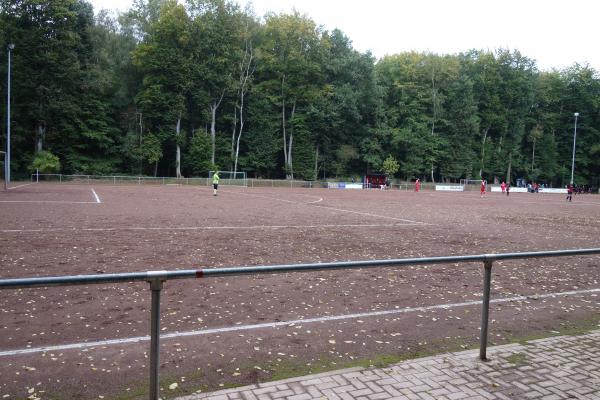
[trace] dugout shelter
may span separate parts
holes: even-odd
[[[386,182],[388,178],[386,174],[368,174],[363,176],[362,181],[364,189],[365,188],[381,188],[381,187],[386,185]]]

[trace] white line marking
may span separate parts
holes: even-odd
[[[329,206],[319,205],[313,205],[316,207],[334,210],[334,211],[338,211],[352,213],[367,216],[378,218],[388,219],[393,220],[405,222],[412,223],[420,225],[432,225],[428,223],[417,221],[399,218],[388,216],[383,216],[375,214],[357,211],[341,209]]]
[[[247,192],[229,192],[232,193],[238,193],[246,195],[284,202],[296,204],[309,205],[316,207],[328,209],[336,211],[351,213],[361,215],[378,218],[412,223],[422,225],[431,225],[431,224],[423,222],[405,219],[388,216],[385,216],[357,211],[349,210],[327,206],[314,204],[314,202],[305,203],[297,201],[276,198],[262,195],[246,193]]]
[[[97,203],[101,203],[99,196],[97,194],[93,188],[91,190],[95,198]]]
[[[461,303],[441,304],[436,305],[369,312],[304,319],[246,325],[242,325],[181,332],[175,332],[161,335],[160,339],[169,339],[229,332],[242,331],[293,325],[342,320],[408,313],[413,312],[474,306],[481,306],[482,300]],[[72,349],[78,349],[101,346],[116,345],[146,341],[150,341],[150,336],[139,336],[126,338],[89,342],[84,342],[60,345],[48,346],[1,351],[0,357]],[[520,296],[489,300],[493,304],[497,304],[528,300],[536,300],[553,297],[596,293],[600,293],[600,288],[593,289],[562,292],[528,296]]]
[[[8,190],[11,190],[22,187],[35,184],[35,182],[31,182],[33,183],[22,184],[14,187],[9,187]]]
[[[97,202],[88,202],[68,201],[61,201],[41,200],[37,201],[33,200],[0,200],[0,203],[42,203],[63,204],[97,204]]]
[[[560,201],[556,201],[556,197],[549,199],[548,197],[544,198],[543,196],[555,196],[555,194],[535,195],[524,193],[516,193],[517,197],[511,196],[506,199],[507,204],[530,204],[539,205],[543,204],[558,205],[565,205],[569,206],[576,205],[585,205],[600,206],[600,203],[587,202],[583,201],[577,201],[576,197],[572,202]],[[457,194],[438,192],[429,193],[429,196],[434,197],[441,195],[445,195],[449,197],[468,199],[473,200],[479,197],[480,199],[479,193],[472,192],[472,196]],[[494,194],[486,196],[486,198],[497,199],[508,196],[495,192]],[[530,201],[525,200],[525,196],[518,197],[521,195],[533,196],[528,198]],[[531,201],[534,197],[539,198],[539,201]]]
[[[29,229],[8,229],[0,230],[0,233],[23,233],[46,232],[71,231],[75,232],[80,231],[125,231],[129,230],[134,231],[138,231],[183,230],[217,230],[221,229],[226,230],[249,230],[272,229],[308,229],[348,227],[354,228],[393,227],[415,226],[422,225],[419,223],[400,223],[396,224],[336,224],[314,225],[276,225],[270,226],[266,225],[252,226],[204,226],[182,227],[130,227],[108,228],[51,228]]]

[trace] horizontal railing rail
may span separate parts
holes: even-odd
[[[486,361],[492,264],[496,261],[506,260],[600,254],[600,248],[582,249],[473,255],[393,259],[303,264],[288,264],[265,266],[244,266],[210,269],[201,269],[166,271],[156,271],[108,274],[4,279],[0,280],[0,289],[11,289],[58,286],[85,285],[143,281],[149,283],[152,294],[151,319],[150,390],[149,399],[158,400],[159,389],[158,385],[160,330],[160,296],[163,284],[166,280],[218,277],[257,274],[271,274],[289,272],[303,272],[361,268],[388,267],[427,264],[440,264],[466,262],[483,262],[484,272],[480,346],[479,358]]]
[[[166,185],[170,184],[212,186],[212,178],[206,177],[162,177],[127,175],[120,174],[110,175],[68,174],[34,173],[30,175],[32,182],[87,183],[137,184],[142,185],[147,184]],[[276,188],[341,188],[341,184],[348,185],[362,185],[362,189],[381,189],[380,185],[371,185],[360,181],[354,182],[350,180],[331,178],[320,180],[280,179],[246,178],[223,178],[219,179],[221,185],[242,186],[257,188],[263,188],[267,187]],[[387,189],[396,190],[414,190],[414,182],[393,180]],[[434,190],[437,184],[430,182],[422,182],[420,190]]]

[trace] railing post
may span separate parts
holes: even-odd
[[[493,260],[484,260],[484,281],[483,292],[482,315],[480,338],[480,358],[483,362],[487,360],[486,354],[487,348],[489,314],[490,293],[491,289],[491,276]]]
[[[151,322],[150,367],[150,383],[149,400],[159,400],[159,372],[160,338],[160,296],[163,282],[160,278],[156,278],[149,281],[152,293],[151,306]]]

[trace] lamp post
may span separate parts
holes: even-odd
[[[570,184],[573,185],[574,181],[574,167],[575,157],[576,139],[577,125],[577,121],[579,114],[580,113],[576,112],[574,114],[575,119],[574,128],[574,137],[572,155],[572,164],[571,175]]]
[[[8,184],[11,178],[10,175],[10,150],[11,146],[10,141],[10,125],[11,121],[10,108],[10,102],[11,80],[11,52],[15,46],[12,42],[7,46],[8,52],[8,68],[7,91],[7,140],[6,144],[5,167],[5,183]]]

